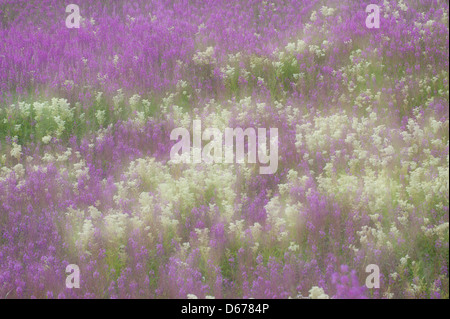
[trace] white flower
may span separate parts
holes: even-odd
[[[18,164],[14,166],[13,169],[16,174],[19,178],[24,176],[25,172],[25,170],[22,164]]]
[[[401,258],[400,261],[400,262],[402,265],[406,265],[408,259],[410,258],[409,255],[405,255],[407,256]]]
[[[388,276],[390,277],[394,280],[396,280],[398,277],[398,273],[396,272],[392,273]]]
[[[46,137],[45,135],[42,139],[42,142],[45,144],[47,144],[51,141],[52,137],[48,135]]]
[[[19,160],[22,154],[22,149],[21,145],[17,144],[14,142],[13,143],[11,152],[10,150],[10,155],[15,158]]]
[[[314,299],[329,299],[329,296],[325,294],[323,289],[316,286],[313,286],[309,291],[309,298]]]
[[[336,9],[332,8],[329,8],[325,6],[322,6],[320,10],[323,15],[325,16],[329,16],[333,15]]]
[[[119,60],[119,56],[117,55],[115,55],[113,61],[114,66],[117,66]]]
[[[91,220],[86,219],[82,227],[82,231],[79,234],[83,244],[86,245],[94,233],[94,228],[93,224]]]
[[[138,104],[139,103],[141,98],[140,95],[136,94],[135,94],[129,99],[129,103],[132,108],[135,108]]]
[[[105,112],[106,114],[105,110],[98,110],[95,115],[97,120],[99,124],[99,125],[103,125],[103,124],[105,120]]]
[[[193,57],[193,62],[198,65],[207,65],[211,64],[215,62],[215,60],[213,57],[214,52],[214,48],[212,47],[208,47],[205,51],[201,52],[197,52]]]
[[[93,206],[89,206],[88,209],[90,215],[92,219],[95,219],[93,220],[100,218],[102,215],[100,211],[95,207]]]
[[[292,251],[293,252],[298,251],[300,247],[299,246],[298,244],[295,244],[295,242],[291,242],[289,248],[288,246],[288,250]]]

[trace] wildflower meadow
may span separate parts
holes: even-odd
[[[387,298],[449,298],[449,0],[266,0],[140,0],[124,1],[76,0],[0,0],[0,298],[126,298],[193,299],[276,298],[282,299]]]

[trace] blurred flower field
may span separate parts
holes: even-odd
[[[438,0],[380,1],[380,29],[365,27],[367,1],[273,0],[167,0],[101,1],[73,0],[80,8],[81,28],[68,29],[65,24],[67,3],[54,0],[0,0],[0,298],[439,298],[449,298],[449,2]],[[191,130],[194,118],[222,131],[226,127],[279,128],[277,173],[260,175],[258,164],[195,163],[178,165],[170,161],[170,132],[178,126]],[[80,267],[80,288],[66,288],[66,268],[70,263]],[[366,267],[372,263],[380,269],[380,288],[366,287]]]

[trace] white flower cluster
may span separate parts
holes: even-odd
[[[313,286],[309,291],[309,298],[314,299],[329,299],[329,296],[325,294],[323,289],[319,287],[315,286]]]
[[[73,120],[74,112],[67,100],[65,99],[52,98],[51,101],[35,102],[32,105],[25,102],[19,102],[19,111],[21,117],[36,121],[36,128],[42,132],[44,136],[43,143],[49,143],[52,134],[59,138],[65,130],[67,123]]]
[[[195,53],[193,57],[193,61],[196,65],[203,66],[214,64],[217,61],[214,57],[214,47],[209,46],[211,47],[207,47],[205,51],[200,51]]]

